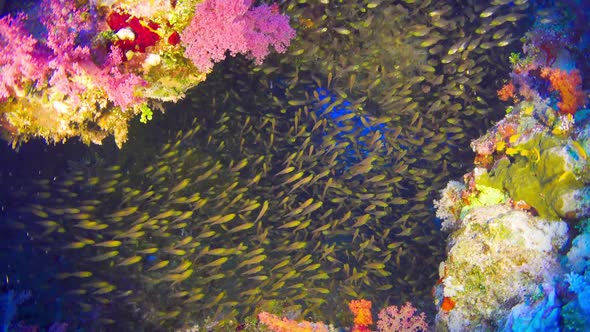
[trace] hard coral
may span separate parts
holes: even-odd
[[[548,79],[551,84],[550,90],[559,92],[561,99],[562,100],[558,103],[559,111],[563,113],[575,114],[579,107],[583,105],[585,98],[584,94],[581,88],[581,76],[579,70],[573,70],[568,73],[564,70],[556,68],[545,67],[541,71],[541,77]]]

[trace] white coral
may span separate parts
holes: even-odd
[[[442,225],[442,229],[446,231],[452,231],[459,227],[459,217],[462,205],[461,194],[467,188],[463,183],[456,181],[449,181],[446,187],[441,192],[441,196],[440,200],[435,200],[434,205],[437,210],[436,215],[439,219],[443,220]]]

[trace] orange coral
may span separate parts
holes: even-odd
[[[444,297],[441,307],[442,310],[446,312],[448,312],[452,310],[455,307],[456,303],[449,297]]]
[[[575,114],[577,110],[584,102],[585,97],[581,87],[581,76],[579,70],[573,70],[568,73],[564,70],[546,67],[541,70],[541,77],[548,79],[551,84],[550,91],[558,91],[562,100],[558,104],[559,110],[563,113]]]
[[[313,323],[305,321],[299,322],[285,318],[282,318],[267,312],[261,312],[258,316],[261,323],[267,326],[269,330],[276,332],[327,332],[330,330],[322,323]]]
[[[359,330],[364,330],[368,326],[373,324],[373,321],[371,312],[371,308],[372,304],[371,301],[365,300],[350,300],[349,307],[355,316],[354,321],[355,326],[352,331]]]
[[[501,89],[497,91],[497,94],[500,100],[504,101],[508,101],[511,98],[516,98],[516,89],[512,81],[510,81],[510,82],[504,85]]]

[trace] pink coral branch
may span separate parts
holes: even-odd
[[[15,94],[16,90],[22,90],[27,82],[38,82],[43,81],[48,69],[39,56],[36,39],[32,37],[24,27],[24,22],[27,17],[22,13],[14,17],[8,15],[0,19],[0,101]]]
[[[193,61],[200,72],[209,72],[212,68],[214,63],[223,60],[228,50],[232,56],[240,53],[252,56],[258,64],[268,55],[271,44],[277,52],[284,52],[295,35],[295,31],[289,26],[289,17],[279,14],[276,6],[268,6],[264,5],[250,9],[252,0],[206,0],[197,4],[193,18],[190,24],[180,35],[182,44],[185,48],[185,56]]]
[[[419,315],[415,315],[416,309],[408,302],[400,308],[396,306],[390,306],[381,310],[378,316],[379,320],[377,323],[378,331],[383,332],[394,332],[427,331],[429,326],[426,322],[426,316],[423,312]]]

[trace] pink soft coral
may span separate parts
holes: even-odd
[[[81,95],[90,88],[99,88],[104,90],[109,100],[116,106],[124,110],[134,105],[142,103],[146,100],[136,93],[136,88],[145,84],[144,80],[136,74],[121,71],[122,53],[114,47],[104,63],[100,64],[95,63],[92,57],[90,47],[81,43],[82,36],[93,29],[91,21],[92,16],[88,8],[82,7],[78,8],[73,0],[43,0],[41,7],[44,13],[41,19],[47,30],[46,45],[50,51],[45,60],[51,72],[49,85],[68,98],[70,103],[75,107],[79,105]],[[90,78],[91,86],[84,82],[84,77]]]
[[[377,324],[378,331],[383,332],[399,332],[422,331],[427,331],[428,327],[426,320],[426,316],[423,312],[419,315],[415,315],[416,309],[408,301],[405,305],[398,309],[398,306],[390,306],[384,309],[382,309],[378,316],[379,320]]]
[[[239,53],[252,55],[258,64],[267,56],[271,44],[279,52],[284,52],[295,35],[295,31],[289,26],[289,17],[279,14],[276,6],[270,6],[263,5],[250,9],[253,0],[206,0],[196,5],[195,12],[191,23],[181,34],[181,41],[185,48],[185,54],[187,58],[191,59],[201,72],[210,72],[214,63],[225,59],[225,52],[229,51],[232,56]]]
[[[7,98],[12,95],[18,94],[24,89],[26,84],[35,83],[42,81],[47,73],[48,68],[41,59],[37,46],[37,41],[28,32],[24,27],[25,15],[21,13],[14,17],[8,15],[0,19],[0,66],[2,74],[0,76],[0,101]]]
[[[562,69],[546,67],[541,70],[541,77],[548,79],[551,84],[551,90],[560,92],[561,101],[558,103],[559,111],[563,113],[575,114],[578,108],[583,105],[585,97],[581,87],[581,76],[579,70],[573,70],[569,73]]]

